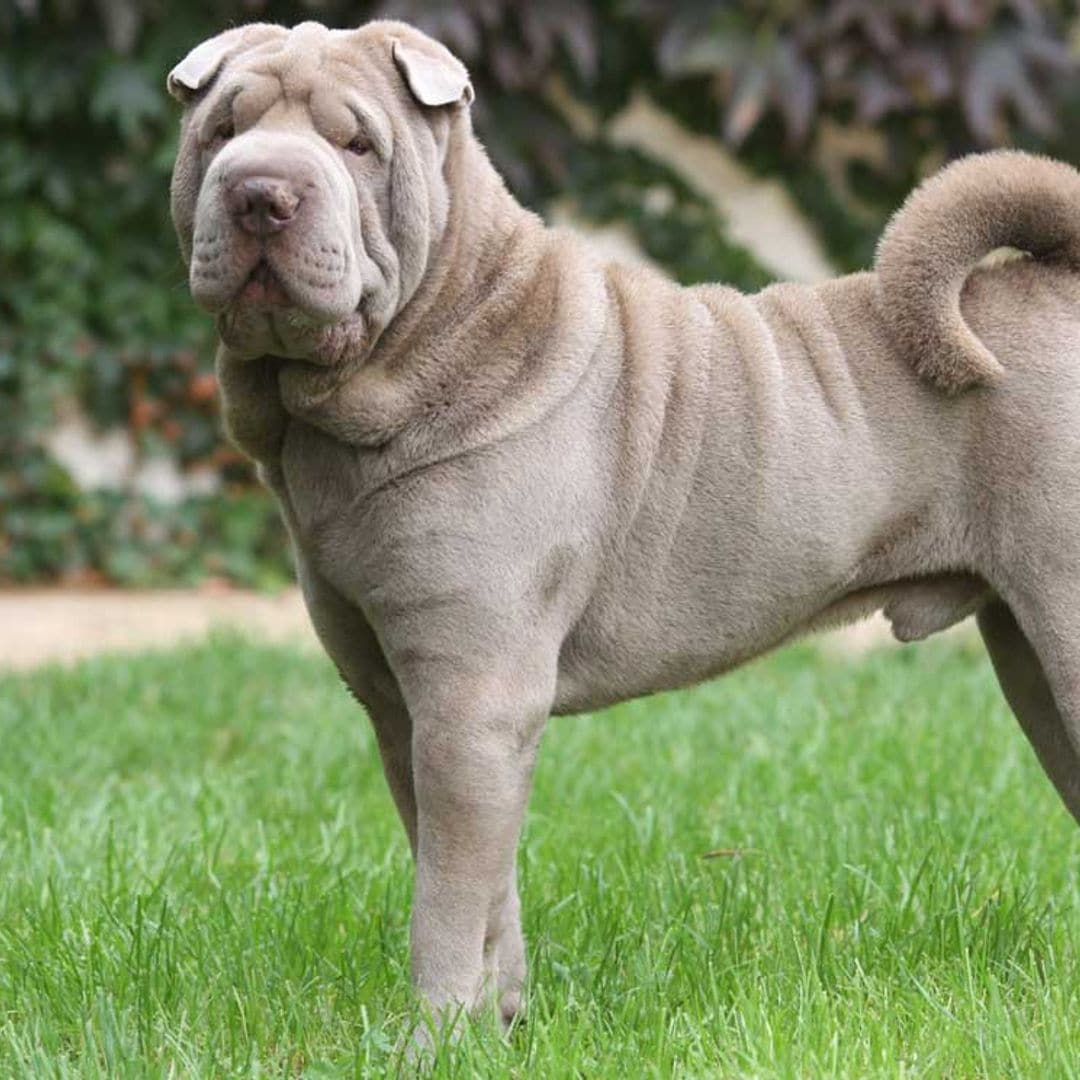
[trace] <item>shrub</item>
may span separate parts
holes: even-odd
[[[926,165],[975,147],[1010,141],[1068,156],[1075,151],[1080,95],[1066,40],[1066,3],[1029,0],[959,0],[703,3],[698,0],[584,0],[357,3],[344,0],[208,0],[182,5],[132,0],[25,0],[0,12],[0,305],[0,580],[99,579],[136,583],[190,581],[208,573],[251,584],[287,574],[281,527],[245,463],[220,443],[215,407],[210,327],[190,302],[167,215],[166,193],[178,117],[163,91],[163,74],[193,43],[231,23],[257,17],[290,22],[312,16],[344,26],[378,15],[402,16],[440,37],[469,64],[477,89],[476,124],[498,164],[522,200],[542,210],[554,193],[569,193],[588,219],[629,223],[647,253],[685,283],[713,278],[756,289],[770,276],[731,239],[716,209],[663,164],[573,128],[550,93],[555,75],[603,121],[641,88],[691,128],[724,139],[756,170],[781,177],[821,234],[838,269],[866,266],[881,223]],[[155,505],[135,493],[82,493],[46,448],[44,437],[73,402],[102,429],[122,425],[143,455],[166,454],[184,468],[214,469],[223,480],[219,493],[175,506]],[[827,166],[822,146],[837,130],[871,132],[879,152]],[[671,194],[660,207],[646,196],[659,185]]]

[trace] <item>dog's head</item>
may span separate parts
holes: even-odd
[[[340,357],[343,345],[373,340],[416,290],[447,224],[449,194],[443,167],[453,133],[467,130],[472,91],[465,67],[441,45],[405,24],[379,21],[353,31],[334,31],[309,21],[292,29],[258,23],[229,30],[197,46],[168,76],[169,92],[186,106],[172,185],[172,212],[195,301],[216,316],[221,339],[239,356],[275,355],[329,364]]]

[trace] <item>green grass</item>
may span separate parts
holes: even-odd
[[[699,690],[632,703],[598,717],[553,720],[544,742],[520,863],[533,980],[528,1021],[507,1041],[478,1025],[435,1063],[440,1076],[1054,1077],[1080,1073],[1079,836],[1041,773],[974,645],[934,646],[832,662],[810,647],[794,649]],[[399,1068],[398,1040],[410,1021],[406,925],[411,882],[407,849],[384,788],[367,724],[323,658],[221,637],[202,647],[0,680],[0,1076],[382,1076]],[[742,857],[702,858],[716,848],[745,848]]]

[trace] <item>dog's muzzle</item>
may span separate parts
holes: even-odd
[[[282,232],[295,220],[298,209],[302,200],[289,181],[282,178],[255,175],[240,179],[231,185],[226,196],[226,204],[234,222],[245,232],[263,238]]]

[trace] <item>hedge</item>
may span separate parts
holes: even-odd
[[[1041,149],[1075,161],[1080,148],[1080,81],[1068,48],[1069,4],[1031,0],[872,0],[705,2],[698,0],[582,0],[361,3],[203,0],[180,5],[158,0],[23,0],[0,9],[0,386],[0,581],[110,581],[135,584],[186,583],[211,575],[246,584],[270,584],[288,577],[287,548],[275,512],[244,461],[221,442],[216,411],[209,322],[191,303],[166,212],[178,113],[163,91],[163,75],[192,44],[228,25],[255,18],[354,25],[379,14],[406,18],[441,38],[469,64],[477,90],[476,126],[520,199],[543,211],[555,195],[570,196],[585,219],[628,223],[645,251],[681,281],[724,280],[753,289],[769,281],[769,273],[731,239],[716,208],[664,164],[607,141],[602,125],[640,89],[689,128],[725,141],[753,170],[783,180],[841,271],[865,266],[886,215],[928,166],[970,149],[1006,143]],[[47,435],[74,408],[103,431],[119,426],[131,432],[141,459],[165,454],[185,470],[211,471],[221,481],[217,492],[170,506],[130,492],[83,492],[47,448]],[[821,165],[823,142],[836,131],[873,130],[884,151],[875,161],[853,156],[839,179]],[[550,90],[555,77],[599,118],[599,135],[575,131]]]

